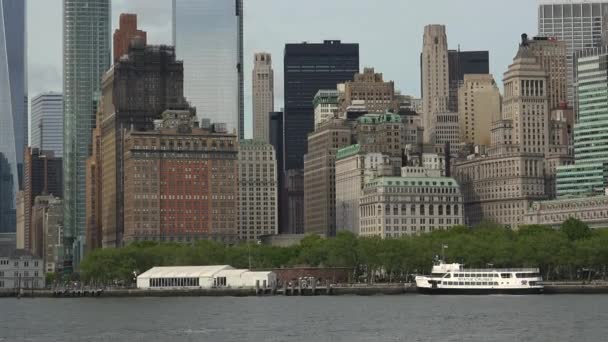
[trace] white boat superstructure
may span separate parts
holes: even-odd
[[[440,261],[433,267],[431,276],[418,276],[415,278],[417,289],[421,292],[425,293],[450,294],[489,294],[493,293],[516,294],[539,293],[543,291],[542,278],[538,268],[524,268],[502,269],[491,268],[483,269],[465,269],[462,265],[457,263],[449,264]]]

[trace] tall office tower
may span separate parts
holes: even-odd
[[[173,0],[173,43],[177,53],[184,62],[185,73],[184,78],[184,93],[191,105],[196,107],[198,118],[205,118],[215,122],[226,123],[229,131],[237,130],[239,139],[244,138],[243,25],[243,0],[230,1],[220,0]]]
[[[547,74],[548,78],[547,88],[549,99],[549,109],[555,109],[560,108],[567,104],[568,100],[567,95],[568,82],[567,67],[567,46],[565,41],[553,38],[539,37],[534,37],[529,43],[529,50],[537,59],[541,66]]]
[[[546,199],[546,155],[554,149],[550,144],[550,117],[547,74],[531,50],[525,34],[514,60],[504,75],[504,95],[501,120],[494,122],[492,128],[492,146],[485,155],[480,155],[461,161],[457,161],[454,166],[454,173],[463,190],[467,224],[476,225],[484,220],[491,221],[516,229],[524,223],[523,218],[532,202]]]
[[[449,98],[449,81],[448,46],[445,26],[441,25],[429,25],[424,28],[423,47],[421,58],[421,86],[423,102],[423,107],[424,143],[433,143],[431,136],[431,128],[436,124],[436,113],[446,112]]]
[[[608,186],[608,128],[608,103],[605,95],[608,89],[608,47],[588,49],[578,52],[576,56],[576,72],[578,76],[577,92],[578,112],[578,118],[574,128],[574,165],[563,166],[558,168],[557,175],[557,197],[572,195],[584,195],[596,193],[602,194]]]
[[[32,98],[31,103],[31,127],[30,138],[31,142],[30,146],[36,148],[46,151],[53,151],[56,157],[63,157],[63,97],[62,93],[48,92],[42,93]]]
[[[269,113],[274,111],[274,72],[272,68],[272,62],[271,55],[267,53],[256,53],[254,57],[254,67],[252,72],[253,110],[253,136],[255,140],[269,142]]]
[[[285,170],[303,170],[303,158],[307,151],[307,135],[314,130],[314,115],[313,100],[316,93],[322,89],[335,89],[338,84],[352,79],[359,70],[359,45],[342,43],[334,40],[328,40],[318,44],[303,43],[299,44],[286,44],[284,55],[284,96],[285,100],[284,119],[284,126]]]
[[[596,47],[601,45],[602,32],[605,18],[604,15],[608,10],[608,1],[604,0],[541,0],[538,9],[538,30],[539,36],[555,38],[566,41],[567,51],[567,68],[568,82],[567,96],[569,104],[576,108],[575,97],[575,83],[576,81],[573,57],[575,52],[588,48]]]
[[[273,146],[263,141],[251,140],[244,140],[239,143],[238,154],[238,184],[239,212],[238,233],[239,239],[247,241],[256,241],[262,235],[278,235],[278,191],[277,162]]]
[[[101,181],[102,177],[101,166],[102,166],[101,153],[101,129],[102,107],[97,116],[97,122],[96,127],[93,131],[92,136],[92,155],[87,159],[86,166],[86,241],[88,252],[102,247],[102,185]]]
[[[124,174],[123,165],[123,135],[126,130],[148,130],[154,128],[154,120],[160,119],[163,112],[168,109],[177,109],[188,110],[189,106],[183,96],[184,68],[181,61],[176,60],[174,48],[167,46],[145,46],[142,40],[135,39],[130,48],[129,54],[124,56],[103,76],[102,83],[101,127],[102,201],[102,231],[104,247],[121,246],[123,227],[123,201],[124,191],[122,187]]]
[[[26,12],[26,0],[0,0],[0,158],[0,168],[2,175],[0,179],[0,226],[0,232],[15,232],[15,214],[16,196],[22,182],[22,168],[24,153],[28,141],[27,98]]]
[[[284,154],[283,141],[284,143],[283,132],[283,112],[273,112],[269,114],[269,143],[273,146],[275,153],[277,165],[277,179],[278,195],[277,193],[278,226],[279,234],[284,234],[289,233],[289,223],[287,220],[288,204],[286,199],[285,184],[285,178],[283,158]]]
[[[128,54],[131,43],[136,38],[143,40],[143,44],[147,45],[147,32],[137,29],[137,14],[132,14],[122,13],[119,18],[119,28],[115,30],[113,37],[113,55],[114,63],[118,62],[122,56]]]
[[[85,217],[85,185],[86,168],[85,164],[90,152],[92,130],[95,126],[95,115],[100,97],[101,78],[111,65],[110,21],[111,5],[110,0],[63,0],[63,80],[64,102],[64,165],[63,169],[65,182],[64,195],[64,208],[65,212],[64,229],[66,240],[73,242],[73,256],[67,256],[67,261],[72,260],[76,266],[83,256],[85,244],[84,238],[86,222]],[[70,246],[65,246],[67,251]]]
[[[489,74],[489,51],[471,51],[449,50],[448,55],[449,85],[449,91],[448,110],[451,112],[459,112],[458,94],[458,90],[464,81],[464,76],[467,74]]]
[[[284,182],[284,198],[286,210],[283,213],[286,223],[284,231],[290,234],[305,234],[304,223],[304,171],[302,170],[295,169],[285,171]]]
[[[168,110],[163,113],[154,130],[142,131],[131,130],[124,136],[124,167],[125,171],[124,184],[124,243],[149,240],[191,243],[197,240],[211,239],[234,244],[238,239],[237,231],[238,219],[238,145],[236,135],[227,132],[225,124],[206,125],[200,129],[192,110]]]
[[[459,103],[458,107],[459,111],[460,141],[468,143],[489,146],[491,142],[490,130],[492,126],[492,123],[500,119],[501,107],[501,95],[492,74],[466,74],[463,83],[460,87],[458,95]]]
[[[320,125],[308,138],[308,152],[304,157],[304,221],[305,233],[313,233],[328,236],[336,236],[336,226],[335,203],[336,199],[335,176],[335,160],[338,149],[351,145],[351,128],[344,119],[331,119]]]
[[[28,148],[25,153],[24,166],[24,227],[25,249],[32,250],[32,221],[31,211],[36,197],[42,195],[52,195],[58,197],[62,197],[63,187],[63,163],[61,157],[56,157],[53,152],[42,151],[37,148]]]
[[[354,75],[354,80],[344,82],[344,91],[339,98],[340,112],[345,112],[350,105],[355,101],[363,101],[365,108],[368,112],[382,113],[388,111],[397,112],[399,104],[395,97],[394,81],[389,81],[385,82],[381,73],[375,73],[374,68],[364,68],[363,73],[358,73]]]

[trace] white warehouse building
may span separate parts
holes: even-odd
[[[258,286],[261,288],[271,288],[275,286],[277,282],[277,278],[275,273],[270,271],[252,271],[244,269],[236,269],[227,265],[219,265],[215,266],[189,266],[167,267],[154,267],[138,276],[137,279],[137,288],[144,289],[207,288],[254,288]]]

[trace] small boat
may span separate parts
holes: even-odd
[[[538,268],[523,268],[501,269],[494,268],[480,269],[466,269],[460,264],[456,263],[448,264],[440,260],[433,265],[431,276],[416,276],[415,280],[418,292],[425,294],[537,294],[542,293],[543,290],[542,279]]]

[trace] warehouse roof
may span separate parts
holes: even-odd
[[[138,278],[190,278],[213,277],[219,272],[225,270],[234,270],[234,268],[228,265],[216,265],[214,266],[186,266],[164,267],[154,267],[138,276]]]

